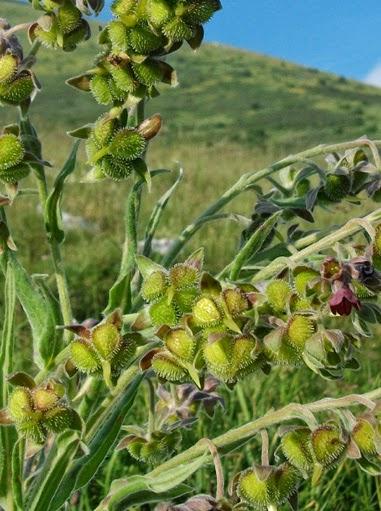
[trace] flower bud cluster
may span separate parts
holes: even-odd
[[[81,372],[88,374],[103,376],[107,382],[110,378],[115,379],[120,375],[121,371],[129,365],[135,353],[137,344],[136,337],[132,334],[123,335],[121,331],[121,319],[118,313],[113,313],[102,322],[90,328],[80,325],[74,325],[67,327],[77,334],[75,339],[70,343],[70,359],[77,369]]]
[[[49,48],[60,48],[66,51],[71,51],[75,50],[78,44],[90,38],[90,27],[87,21],[83,18],[81,10],[76,6],[76,2],[72,0],[41,0],[39,8],[45,11],[45,14],[29,27],[29,38],[31,42],[38,41],[45,46]]]
[[[24,60],[22,48],[17,38],[14,34],[8,35],[8,31],[12,27],[4,20],[0,19],[0,104],[3,104],[16,106],[21,105],[30,100],[38,90],[38,83],[34,75]]]
[[[49,433],[58,433],[66,429],[76,427],[78,418],[74,410],[69,407],[64,398],[64,386],[57,382],[52,380],[45,384],[28,388],[23,386],[19,386],[15,388],[9,398],[8,407],[8,411],[10,418],[14,421],[19,432],[21,434],[37,443],[43,443]]]

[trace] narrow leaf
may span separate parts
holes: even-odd
[[[60,244],[64,238],[64,232],[61,227],[62,222],[61,217],[60,203],[62,196],[64,183],[66,179],[75,169],[76,159],[80,141],[76,141],[69,157],[61,171],[58,175],[54,183],[53,188],[46,202],[45,209],[45,222],[47,231],[51,238],[56,240]]]
[[[242,267],[248,260],[260,250],[280,218],[282,211],[275,213],[264,222],[261,227],[256,230],[237,254],[231,265],[230,275],[230,279],[234,280],[238,278]]]

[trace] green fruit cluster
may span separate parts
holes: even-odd
[[[7,132],[0,135],[0,181],[9,184],[16,183],[29,174],[30,168],[25,157],[25,149],[22,140],[16,134]]]
[[[121,441],[129,453],[135,460],[153,465],[161,463],[172,454],[179,440],[179,430],[168,432],[159,431],[154,432],[149,435],[140,437],[135,435],[130,435]]]
[[[37,90],[37,83],[33,73],[28,69],[23,66],[23,54],[21,46],[14,35],[10,39],[4,38],[1,45],[0,52],[0,104],[16,106],[21,105],[31,99]]]
[[[67,404],[64,399],[64,389],[62,385],[54,381],[51,381],[46,384],[31,388],[20,386],[15,388],[9,398],[8,407],[8,412],[10,417],[15,423],[20,434],[32,440],[37,443],[44,443],[49,433],[58,433],[74,426],[77,419],[75,412]]]
[[[108,178],[118,181],[128,178],[133,172],[144,177],[147,172],[147,167],[144,160],[144,153],[149,139],[156,135],[160,128],[160,117],[156,115],[145,121],[136,128],[124,128],[121,122],[107,114],[98,119],[91,129],[86,142],[86,148],[88,159],[88,164],[93,167],[92,173],[96,179]]]
[[[201,44],[203,33],[202,24],[209,20],[216,11],[221,8],[219,0],[194,0],[185,2],[180,0],[115,0],[112,5],[112,11],[115,17],[104,29],[99,36],[99,41],[105,50],[96,58],[95,67],[83,76],[88,83],[86,88],[80,83],[68,82],[84,91],[89,89],[98,103],[105,105],[126,105],[131,98],[155,97],[158,93],[156,86],[159,82],[177,85],[177,79],[174,70],[161,57],[178,49],[185,39],[194,49]]]
[[[122,335],[120,330],[121,325],[115,321],[115,316],[111,315],[102,322],[91,329],[80,329],[79,334],[70,344],[71,361],[80,372],[108,377],[105,372],[110,373],[111,377],[117,378],[122,370],[129,365],[136,350],[136,341],[133,335]]]
[[[82,13],[76,6],[75,1],[69,0],[56,1],[50,0],[46,0],[41,6],[45,11],[45,15],[39,18],[38,21],[31,25],[29,32],[29,38],[31,42],[37,40],[46,47],[55,49],[60,48],[67,52],[75,50],[78,44],[90,38],[90,27],[87,21],[83,18]]]
[[[286,502],[293,494],[297,492],[301,477],[299,471],[287,462],[277,466],[266,466],[256,465],[252,468],[243,471],[239,476],[236,488],[237,495],[243,503],[258,511],[266,511],[274,506],[274,508]]]
[[[300,266],[289,272],[283,278],[271,280],[261,292],[248,283],[238,285],[222,283],[186,262],[168,270],[146,259],[142,273],[143,277],[142,296],[149,303],[148,312],[151,321],[163,343],[163,348],[152,357],[152,366],[160,378],[174,382],[184,382],[193,379],[198,385],[201,375],[208,373],[227,383],[232,384],[259,369],[267,372],[273,366],[306,366],[323,377],[331,379],[340,378],[345,368],[356,368],[355,350],[358,346],[358,337],[350,330],[346,333],[340,316],[336,316],[336,325],[332,324],[332,314],[328,305],[332,289],[331,277],[324,275],[328,270],[339,276],[342,268],[337,261],[326,261],[321,272],[310,266]],[[360,276],[353,279],[351,285],[364,302],[374,299],[375,293],[359,280]]]

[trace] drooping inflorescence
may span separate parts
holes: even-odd
[[[363,322],[374,306],[374,301],[380,289],[380,276],[369,255],[359,255],[348,261],[340,261],[331,256],[324,259],[320,266],[299,266],[258,288],[250,284],[237,284],[221,282],[207,273],[201,273],[200,252],[168,270],[145,258],[139,258],[139,264],[143,278],[142,296],[149,304],[147,311],[152,325],[163,344],[163,348],[152,352],[151,364],[159,377],[172,382],[199,381],[203,374],[210,373],[226,383],[233,384],[240,379],[260,369],[266,372],[274,365],[299,366],[304,364],[315,372],[326,378],[340,378],[345,368],[356,368],[358,364],[355,354],[361,343],[363,327],[346,329],[345,317],[353,313]],[[193,261],[197,259],[197,271]]]

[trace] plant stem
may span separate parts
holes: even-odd
[[[247,173],[241,176],[237,182],[230,188],[214,203],[205,210],[193,223],[189,225],[183,230],[171,249],[163,260],[164,266],[170,266],[184,246],[194,235],[202,225],[206,222],[209,217],[214,215],[241,193],[248,190],[259,181],[288,166],[299,162],[308,158],[313,158],[325,154],[335,152],[339,152],[365,145],[371,148],[375,160],[375,148],[381,145],[381,140],[372,141],[365,139],[359,139],[354,141],[330,145],[320,145],[299,153],[295,155],[291,155],[261,170]]]
[[[366,405],[368,401],[373,401],[381,398],[381,387],[362,395],[355,394],[339,398],[326,398],[303,405],[292,403],[276,411],[269,412],[264,416],[237,428],[231,430],[211,440],[217,448],[228,447],[236,443],[249,438],[256,434],[261,430],[280,423],[293,419],[300,419],[300,413],[301,407],[310,413],[324,412],[335,409],[342,408],[346,408],[361,404]],[[179,454],[153,470],[150,474],[154,475],[168,469],[173,468],[180,464],[187,463],[204,454],[206,448],[201,444],[197,443],[192,447],[185,451]]]
[[[333,246],[337,242],[356,233],[364,227],[364,223],[372,223],[381,220],[381,208],[360,219],[350,219],[345,225],[324,237],[324,238],[310,245],[289,257],[281,257],[276,259],[259,272],[253,277],[252,282],[259,282],[275,275],[288,266],[292,267],[306,258],[311,255],[316,254],[323,250]]]
[[[63,321],[65,325],[71,324],[73,318],[69,290],[59,242],[52,237],[47,236],[51,254],[59,298],[61,312]],[[46,176],[44,166],[39,164],[32,165],[36,179],[39,198],[41,207],[44,213],[46,204],[48,197],[48,189]],[[28,118],[20,111],[20,121],[24,129],[33,133],[36,138],[35,131]],[[64,334],[64,338],[67,343],[72,339],[73,335],[69,330],[65,330]],[[41,148],[36,149],[40,153],[35,155],[41,159]],[[38,45],[34,51],[38,52]]]
[[[142,178],[138,178],[127,197],[124,217],[125,221],[125,240],[123,246],[121,265],[118,278],[110,290],[108,304],[104,312],[107,315],[117,308],[121,308],[122,312],[127,312],[131,311],[132,303],[132,292],[131,285],[135,272],[136,262],[136,258],[138,247],[138,235],[137,228],[140,209],[142,188],[144,181]],[[138,126],[144,119],[145,102],[142,99],[129,114],[128,121],[128,126]]]

